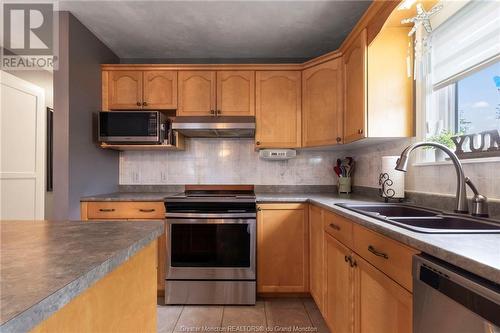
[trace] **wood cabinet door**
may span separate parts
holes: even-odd
[[[328,234],[325,234],[325,272],[325,306],[324,315],[328,326],[331,332],[353,333],[354,328],[354,271],[348,259],[353,254],[350,250]]]
[[[366,137],[367,99],[367,55],[367,40],[366,29],[364,29],[350,47],[346,51],[343,56],[344,70],[344,86],[345,102],[344,125],[344,142],[349,143]]]
[[[308,260],[309,256],[308,249],[308,216],[307,204],[262,204],[258,206],[257,243],[257,291],[264,293],[295,293],[308,292]]]
[[[257,148],[294,148],[301,147],[301,71],[256,71],[256,144]]]
[[[324,241],[323,218],[323,209],[313,205],[309,205],[309,255],[310,268],[309,272],[310,292],[318,307],[323,314],[324,311],[324,264]]]
[[[366,261],[358,256],[354,256],[356,264],[355,275],[356,284],[355,299],[355,333],[412,333],[412,294]]]
[[[108,108],[111,110],[121,110],[140,109],[142,105],[143,89],[143,71],[110,71],[108,78]]]
[[[177,115],[184,116],[201,116],[214,115],[215,109],[216,71],[178,71],[178,106]]]
[[[217,111],[218,115],[227,116],[253,116],[255,113],[255,71],[217,71]]]
[[[307,69],[302,72],[302,146],[307,147],[341,144],[343,133],[343,94],[342,61],[341,57]]]
[[[153,110],[164,109],[177,109],[177,71],[145,71],[143,77],[144,81],[143,104],[143,109],[149,109]]]

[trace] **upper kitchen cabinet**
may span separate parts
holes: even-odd
[[[345,95],[345,116],[344,137],[345,143],[347,143],[366,137],[366,97],[367,75],[366,55],[367,51],[366,28],[361,33],[344,52],[343,60],[345,79],[345,85],[344,89]]]
[[[177,71],[145,71],[143,75],[144,84],[143,101],[143,109],[177,109]]]
[[[103,88],[103,101],[104,103],[105,92],[107,96],[107,108],[105,108],[103,104],[103,109],[115,110],[132,110],[141,108],[143,100],[143,78],[142,71],[111,71],[106,73],[107,75],[107,84]]]
[[[255,71],[217,71],[217,115],[228,116],[251,116],[255,115]]]
[[[111,70],[102,72],[103,86],[103,91],[102,110],[136,110],[140,109],[151,110],[164,110],[177,108],[177,71],[153,71],[131,70]]]
[[[179,83],[178,90],[179,101],[177,115],[182,116],[200,116],[215,115],[216,105],[216,71],[179,71],[178,76]]]
[[[332,145],[338,144],[342,142],[343,133],[343,99],[342,62],[342,58],[337,58],[321,64],[305,69],[302,74],[302,97],[303,101],[302,114],[302,141],[303,147],[308,147]]]
[[[257,148],[296,148],[301,147],[301,71],[256,71],[256,144]]]
[[[344,81],[344,142],[348,143],[365,138],[383,138],[410,137],[415,135],[414,124],[413,79],[408,73],[412,73],[410,66],[412,59],[408,60],[412,54],[411,45],[407,35],[410,28],[401,26],[397,17],[390,15],[386,21],[381,23],[377,21],[348,39],[341,49],[343,55]],[[373,25],[383,25],[375,34]]]

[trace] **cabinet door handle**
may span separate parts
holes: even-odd
[[[329,225],[331,228],[336,230],[339,231],[341,230],[340,226],[337,225],[333,223],[330,223]]]
[[[215,110],[210,110],[210,114],[215,115],[216,115]]]
[[[153,212],[156,210],[154,209],[139,209],[140,212],[149,213],[149,212]]]
[[[261,211],[262,210],[261,207],[257,207],[257,211]]]
[[[216,115],[220,115],[222,113],[221,110],[216,110]]]
[[[357,267],[357,263],[356,260],[352,259],[352,257],[350,257],[351,261],[350,259],[350,266],[353,267]]]
[[[261,144],[258,140],[256,143],[256,145],[260,145]]]
[[[358,134],[363,134],[363,129],[358,129]]]
[[[368,247],[368,251],[372,253],[377,256],[381,257],[385,259],[389,259],[389,256],[385,253],[377,251],[372,245],[369,245]]]
[[[143,106],[147,106],[149,104],[147,102],[143,102],[142,104]]]
[[[136,104],[137,106],[141,106],[141,102],[138,101]]]
[[[341,137],[338,137],[336,138],[336,142],[339,142],[337,143],[341,142],[342,138],[341,140]]]
[[[113,212],[116,210],[112,208],[102,208],[100,209],[99,210],[99,211],[104,212]]]
[[[350,261],[350,257],[346,256],[345,257],[344,256],[345,262],[349,262]]]

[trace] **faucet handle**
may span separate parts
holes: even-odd
[[[473,191],[474,195],[472,199],[472,210],[471,214],[472,216],[483,217],[489,217],[487,197],[484,196],[480,194],[479,193],[477,189],[470,179],[470,178],[466,177],[465,179],[466,183],[471,189]]]

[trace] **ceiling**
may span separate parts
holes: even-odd
[[[324,1],[312,1],[63,1],[59,2],[59,9],[69,11],[75,16],[122,59],[149,59],[153,62],[163,59],[179,60],[184,62],[196,59],[216,59],[249,60],[257,62],[271,59],[287,61],[302,61],[337,49],[370,4],[370,1]]]

